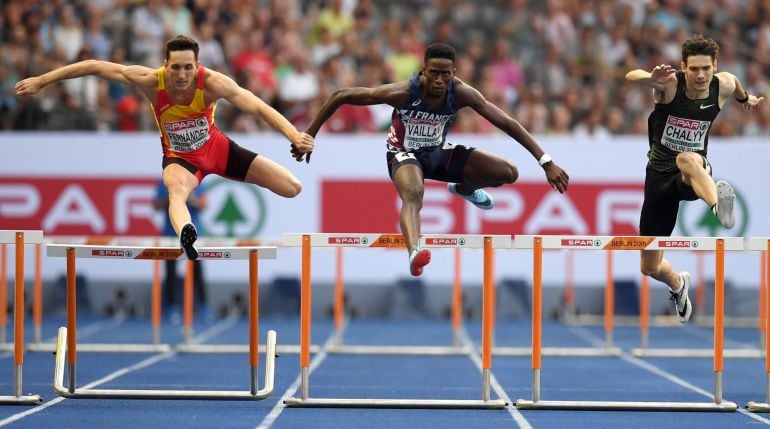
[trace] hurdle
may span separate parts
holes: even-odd
[[[76,332],[76,257],[126,260],[133,259],[187,259],[180,247],[144,247],[77,245],[47,245],[47,255],[53,257],[66,257],[67,277],[67,326],[59,328],[56,351],[56,361],[54,373],[54,389],[58,395],[67,398],[112,398],[135,399],[198,399],[221,400],[261,400],[272,395],[274,387],[274,376],[276,332],[271,330],[267,334],[266,360],[263,389],[258,390],[258,365],[259,361],[258,332],[258,259],[276,259],[276,247],[258,246],[232,247],[198,247],[199,259],[206,260],[249,260],[249,337],[250,391],[188,390],[175,390],[103,389],[76,388],[77,339]],[[68,386],[64,387],[65,355],[68,362]]]
[[[722,399],[724,288],[724,251],[729,250],[744,250],[743,237],[723,238],[701,237],[696,238],[585,236],[537,236],[527,235],[515,237],[514,247],[518,249],[532,249],[534,254],[533,269],[532,364],[532,400],[520,399],[516,401],[516,408],[524,409],[574,410],[578,409],[597,410],[677,411],[709,411],[732,412],[737,410],[737,404]],[[544,401],[540,399],[542,298],[542,249],[626,250],[685,250],[716,251],[715,307],[714,324],[714,350],[713,348],[715,382],[713,403],[687,402],[576,401],[560,401],[550,400]]]
[[[770,341],[765,341],[764,345],[765,371],[765,402],[759,402],[751,401],[747,403],[747,409],[753,412],[770,412]],[[770,237],[754,237],[749,239],[749,250],[762,252],[763,260],[762,267],[765,277],[763,282],[765,287],[770,286]],[[766,289],[763,295],[764,303],[760,303],[760,307],[764,307],[766,309],[760,313],[764,315],[765,332],[770,332],[770,317],[767,317],[770,303],[770,292]]]
[[[490,398],[492,349],[492,327],[494,315],[494,294],[493,253],[494,249],[509,249],[511,244],[510,236],[452,235],[424,235],[419,239],[422,247],[441,248],[482,248],[484,252],[483,269],[482,362],[482,398],[478,400],[406,399],[344,398],[309,398],[309,389],[310,335],[312,318],[311,309],[311,247],[404,247],[399,234],[284,234],[284,246],[301,246],[302,275],[301,282],[301,312],[300,397],[290,397],[283,402],[288,406],[293,407],[399,408],[458,409],[501,409],[507,405],[504,400]],[[387,349],[382,352],[388,354]]]
[[[3,308],[7,305],[7,291],[6,287],[7,273],[5,268],[6,256],[6,244],[15,244],[14,299],[14,371],[13,396],[0,396],[0,404],[32,405],[40,403],[43,399],[37,394],[22,394],[23,386],[24,338],[25,301],[24,292],[24,260],[25,244],[39,244],[43,242],[43,231],[37,230],[11,231],[7,230],[0,230],[0,242],[2,246],[2,256],[3,262],[1,295]]]

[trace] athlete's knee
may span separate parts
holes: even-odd
[[[702,166],[702,158],[698,155],[694,153],[683,152],[676,155],[676,163],[677,167],[680,171],[687,172],[691,172],[695,169]]]
[[[404,204],[417,204],[421,205],[423,200],[424,192],[424,186],[420,183],[416,183],[412,184],[400,185],[399,194]]]
[[[660,263],[656,261],[652,260],[646,260],[643,258],[640,264],[640,270],[643,275],[648,276],[653,276],[657,274],[660,268]]]
[[[513,183],[518,179],[519,173],[517,167],[510,163],[506,163],[506,173],[504,176],[504,183],[507,184]]]
[[[300,181],[295,177],[291,176],[285,183],[281,190],[277,193],[282,196],[288,198],[293,198],[297,196],[301,193],[302,189],[302,185]]]

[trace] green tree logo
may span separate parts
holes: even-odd
[[[730,230],[723,228],[719,221],[713,213],[710,207],[708,207],[700,200],[694,201],[689,204],[684,201],[680,202],[680,207],[677,222],[679,228],[684,236],[707,236],[711,237],[724,236],[733,236],[740,237],[745,236],[749,226],[750,214],[749,206],[741,193],[736,188],[736,199],[734,208],[736,217],[736,224],[734,228]]]
[[[252,185],[224,179],[216,179],[206,183],[206,196],[208,204],[201,214],[201,220],[207,233],[214,236],[227,237],[256,237],[263,230],[267,216],[266,203],[259,187]]]
[[[235,237],[235,225],[246,220],[241,211],[236,203],[232,193],[228,193],[224,204],[220,209],[214,220],[226,224],[226,237]]]

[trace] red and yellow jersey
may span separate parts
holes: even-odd
[[[165,156],[175,156],[196,152],[213,140],[227,140],[226,136],[216,127],[214,118],[216,103],[207,106],[204,101],[204,66],[199,66],[197,74],[195,94],[192,101],[189,105],[177,105],[171,101],[166,92],[164,67],[158,68],[158,85],[156,99],[152,107],[160,133]]]

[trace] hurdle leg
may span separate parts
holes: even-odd
[[[153,261],[153,278],[151,294],[151,308],[152,318],[151,322],[152,326],[152,343],[155,345],[159,345],[161,336],[160,332],[161,316],[161,289],[160,268],[161,262],[157,259]]]
[[[758,316],[759,315],[758,327],[760,343],[760,349],[765,348],[767,331],[765,325],[765,320],[767,316],[767,312],[766,295],[768,292],[766,277],[767,267],[766,258],[767,251],[760,252],[760,265],[759,288]]]
[[[0,343],[4,344],[7,340],[6,336],[7,318],[7,300],[8,296],[7,283],[7,245],[3,243],[0,247]]]
[[[463,309],[461,270],[461,248],[454,248],[454,277],[452,295],[452,312],[453,346],[457,347],[461,347],[462,307]]]
[[[604,302],[604,319],[605,341],[605,347],[608,349],[612,347],[613,341],[613,327],[614,305],[614,284],[613,255],[611,250],[606,250],[606,276]]]
[[[75,382],[76,348],[76,275],[75,248],[67,248],[67,259],[66,263],[67,267],[67,285],[66,289],[67,295],[67,350],[69,378],[68,379],[68,389],[69,393],[74,393],[76,384]]]
[[[24,288],[24,232],[16,232],[15,255],[15,275],[14,318],[14,393],[16,397],[22,396],[22,370],[24,351],[24,315],[25,311]]]
[[[753,412],[770,412],[770,342],[766,341],[764,345],[765,351],[765,395],[766,399],[765,403],[750,401],[747,405],[747,409]],[[764,276],[764,283],[768,286],[770,286],[770,240],[767,241],[767,250],[762,252],[765,267]],[[764,321],[765,325],[765,331],[770,333],[770,317],[768,317],[766,312]],[[765,292],[765,303],[766,309],[770,310],[770,291]]]
[[[301,312],[300,355],[301,379],[300,400],[307,400],[309,397],[309,388],[310,340],[312,299],[311,294],[311,256],[310,235],[302,235],[301,297]]]
[[[342,330],[344,322],[344,296],[343,273],[343,247],[337,247],[336,250],[335,282],[334,291],[334,312],[333,316],[334,330],[334,346],[339,348],[342,344]]]
[[[34,283],[33,296],[33,315],[34,337],[34,342],[39,344],[42,340],[42,301],[43,297],[42,284],[42,244],[35,244],[35,251]]]
[[[714,298],[714,371],[715,375],[714,398],[714,402],[719,405],[722,401],[723,386],[722,382],[723,364],[723,339],[724,305],[724,240],[718,238],[717,242],[715,276],[716,274]]]
[[[190,344],[193,336],[193,329],[192,325],[193,321],[193,296],[194,262],[191,260],[186,260],[186,267],[184,283],[183,302],[183,308],[184,340],[185,344]]]
[[[650,297],[649,290],[649,280],[647,276],[643,275],[641,277],[641,287],[640,310],[640,329],[641,337],[640,346],[642,350],[647,349],[649,342],[649,301]]]
[[[259,327],[258,323],[259,311],[258,282],[258,251],[254,250],[249,253],[249,342],[251,391],[252,395],[256,395],[258,391],[258,370],[259,358],[258,335]]]

